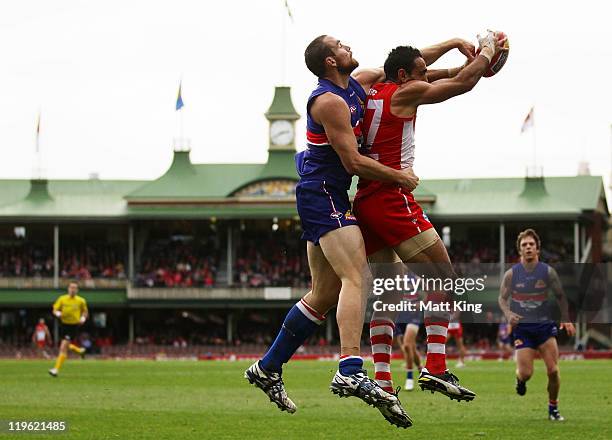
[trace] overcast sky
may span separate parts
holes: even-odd
[[[531,106],[535,106],[535,124],[538,160],[546,175],[575,175],[580,161],[589,161],[592,174],[610,176],[611,156],[612,90],[612,35],[610,2],[594,1],[429,2],[373,1],[288,0],[295,21],[287,24],[286,57],[282,57],[282,26],[286,13],[283,0],[206,2],[198,1],[82,1],[25,1],[0,3],[0,149],[0,178],[30,178],[34,164],[37,109],[42,111],[40,144],[47,178],[85,178],[94,171],[102,178],[152,179],[162,174],[171,162],[173,136],[177,136],[176,95],[180,77],[183,81],[184,129],[192,144],[192,162],[264,162],[267,154],[269,124],[263,115],[271,102],[275,85],[290,85],[295,106],[304,117],[306,99],[316,82],[303,63],[303,49],[315,36],[327,32],[352,46],[355,58],[364,66],[381,66],[389,50],[400,43],[422,47],[456,36],[472,40],[488,27],[507,32],[511,46],[509,60],[500,75],[481,81],[472,92],[444,103],[420,107],[417,120],[415,172],[422,178],[497,176],[521,176],[532,159],[532,133],[520,134],[521,125]],[[435,66],[450,67],[463,63],[461,55],[452,52]],[[304,146],[305,117],[297,122],[297,145]],[[282,76],[284,58],[286,75]]]

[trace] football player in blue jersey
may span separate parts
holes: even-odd
[[[339,366],[330,386],[331,391],[342,397],[355,396],[376,407],[390,423],[406,428],[413,423],[400,405],[396,394],[387,392],[367,376],[361,356],[360,341],[363,327],[369,275],[363,238],[351,209],[348,192],[353,175],[379,181],[392,182],[411,191],[418,185],[418,178],[410,168],[399,170],[385,166],[359,152],[364,101],[371,85],[385,79],[383,68],[361,70],[352,75],[359,64],[354,58],[350,46],[329,35],[320,35],[309,44],[305,52],[305,61],[308,68],[318,79],[317,87],[308,99],[307,110],[307,150],[296,154],[296,166],[300,179],[296,189],[296,199],[303,230],[302,238],[307,240],[307,251],[312,280],[312,288],[288,313],[275,341],[261,360],[254,363],[245,373],[246,379],[259,388],[283,411],[294,413],[297,407],[287,395],[282,378],[282,367],[325,319],[327,312],[337,305],[336,316],[339,329],[341,347]],[[423,59],[430,65],[446,52],[456,48],[465,53],[473,52],[471,44],[460,39],[454,39],[422,50]],[[447,75],[449,70],[445,69],[432,75]]]
[[[532,377],[534,360],[539,354],[545,364],[548,377],[549,419],[553,421],[564,421],[558,409],[558,400],[560,385],[560,379],[558,363],[559,353],[556,337],[558,331],[556,323],[552,319],[548,294],[551,290],[557,300],[561,314],[561,323],[559,328],[566,331],[569,336],[575,335],[575,327],[569,320],[568,303],[562,288],[558,274],[551,266],[539,261],[541,240],[533,229],[526,229],[518,235],[516,244],[521,260],[504,274],[498,302],[508,322],[513,328],[514,345],[516,350],[516,392],[521,396],[526,394],[526,382]]]

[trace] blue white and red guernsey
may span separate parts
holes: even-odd
[[[366,98],[366,93],[358,82],[349,76],[349,86],[345,89],[326,79],[320,78],[317,87],[309,97],[307,105],[307,150],[295,154],[296,167],[300,180],[296,187],[296,199],[298,212],[301,219],[303,232],[302,238],[318,245],[320,237],[332,230],[342,227],[358,224],[351,212],[351,207],[347,191],[351,186],[352,177],[345,169],[339,157],[330,144],[323,126],[313,120],[310,113],[311,106],[315,99],[325,93],[332,93],[341,97],[349,108],[351,116],[351,125],[357,139],[357,145],[361,144],[361,128],[363,113],[363,104]]]
[[[557,332],[556,322],[552,321],[550,306],[548,299],[549,281],[549,265],[539,262],[532,271],[528,272],[520,262],[512,267],[511,296],[511,302],[510,307],[511,311],[523,317],[513,329],[513,333],[515,348],[531,348],[535,349],[552,337],[556,336]]]

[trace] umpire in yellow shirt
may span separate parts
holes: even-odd
[[[60,350],[54,368],[49,370],[49,374],[54,377],[57,377],[58,373],[68,354],[68,349],[79,354],[83,357],[86,349],[78,347],[72,343],[77,337],[80,326],[85,323],[88,316],[88,311],[85,299],[77,295],[79,287],[77,282],[73,281],[68,284],[68,293],[59,297],[53,305],[53,314],[61,321],[60,328],[60,337],[61,341]]]

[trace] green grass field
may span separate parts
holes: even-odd
[[[77,360],[69,359],[57,380],[46,374],[51,363],[40,361],[0,361],[0,420],[66,420],[70,424],[68,433],[49,435],[34,435],[35,439],[223,439],[228,438],[257,439],[382,438],[447,439],[550,439],[581,438],[590,440],[612,438],[612,361],[567,361],[561,363],[562,385],[560,410],[567,420],[561,424],[548,421],[545,373],[542,362],[537,362],[535,377],[529,382],[527,396],[520,398],[513,392],[513,363],[491,361],[471,362],[460,374],[462,381],[479,394],[472,403],[450,401],[442,395],[418,391],[400,393],[402,401],[416,424],[407,430],[391,427],[376,410],[355,399],[340,399],[329,392],[328,386],[335,368],[334,362],[296,361],[287,365],[284,376],[289,393],[298,406],[296,414],[281,413],[265,396],[241,377],[248,362],[113,361]],[[400,363],[394,364],[397,379],[401,378]],[[0,434],[2,438],[25,438],[14,434]]]

